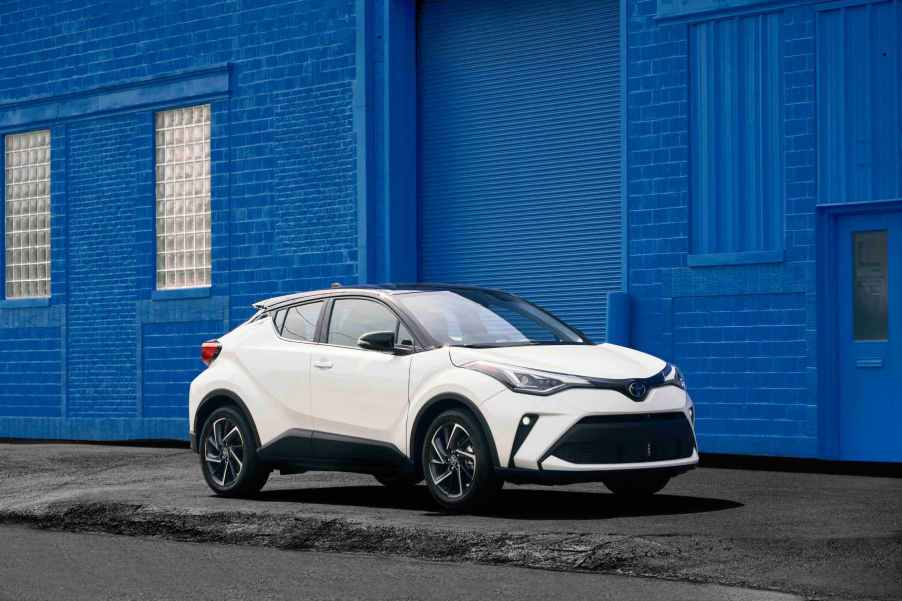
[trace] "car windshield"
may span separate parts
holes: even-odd
[[[395,298],[413,314],[433,337],[442,344],[471,347],[496,347],[538,344],[592,344],[585,337],[550,314],[515,296],[494,291],[467,289],[454,290],[441,290],[399,294]]]

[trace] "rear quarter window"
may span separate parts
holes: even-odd
[[[272,313],[272,319],[273,325],[277,333],[281,335],[282,329],[287,311],[284,309],[279,311]]]

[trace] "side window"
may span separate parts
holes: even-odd
[[[395,332],[398,325],[398,319],[392,312],[382,305],[374,301],[358,299],[339,299],[334,302],[328,334],[328,343],[342,346],[357,347],[357,341],[362,334],[378,331],[388,331]]]
[[[315,339],[316,327],[324,302],[320,301],[292,307],[287,309],[281,334],[286,339],[298,341],[312,341]]]

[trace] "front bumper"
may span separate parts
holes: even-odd
[[[636,402],[618,392],[609,390],[571,389],[546,397],[532,396],[505,391],[488,400],[480,407],[492,432],[505,478],[514,481],[581,481],[600,480],[615,473],[642,470],[664,470],[675,474],[693,468],[699,461],[690,411],[691,401],[685,391],[674,386],[663,386],[652,390],[643,402]],[[529,426],[523,426],[523,416],[529,416]]]
[[[580,470],[574,471],[551,469],[542,469],[502,468],[496,469],[496,473],[504,480],[516,484],[561,485],[602,481],[608,478],[629,473],[636,474],[636,469],[622,468],[614,469],[610,467],[606,470]],[[685,465],[669,467],[652,467],[644,466],[642,474],[672,477],[695,468],[696,463],[690,463]]]

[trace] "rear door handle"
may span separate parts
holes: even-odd
[[[333,367],[333,362],[326,360],[318,360],[313,362],[313,366],[317,368],[324,369],[329,369]]]

